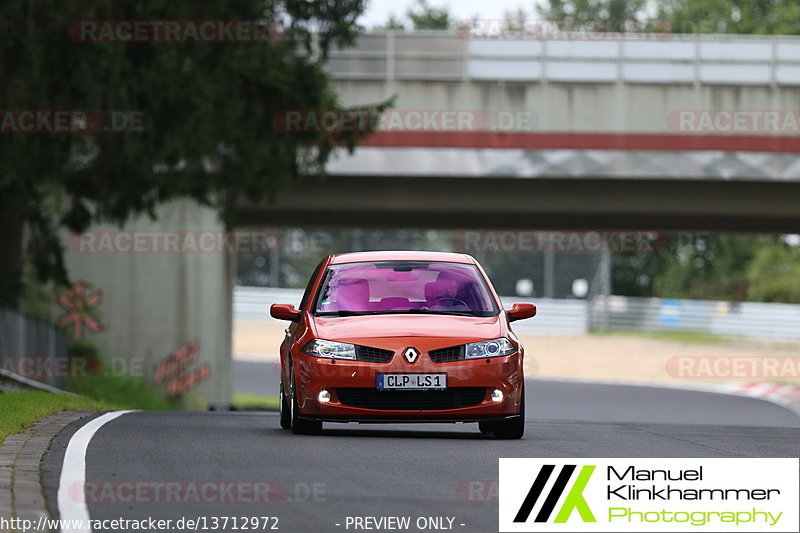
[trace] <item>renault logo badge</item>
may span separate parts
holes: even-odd
[[[404,356],[408,362],[414,364],[418,357],[419,357],[419,353],[416,349],[412,347],[408,347],[403,353]]]

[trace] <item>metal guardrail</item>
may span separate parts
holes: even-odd
[[[588,333],[588,307],[585,300],[567,299],[521,298],[501,297],[502,303],[506,309],[510,309],[513,304],[519,302],[534,302],[537,307],[537,314],[534,318],[513,323],[512,327],[515,332],[549,335],[584,335]]]
[[[67,367],[67,352],[65,335],[62,331],[43,322],[31,319],[9,309],[0,308],[0,389],[15,390],[41,389],[54,391],[53,387],[62,388],[66,386],[66,373],[60,370]],[[40,386],[43,382],[47,386]]]
[[[582,83],[796,86],[800,86],[800,38],[793,36],[774,37],[708,34],[698,35],[651,33],[633,39],[623,34],[581,33],[556,39],[541,39],[533,35],[507,39],[453,34],[449,32],[404,32],[387,31],[361,35],[354,47],[332,52],[326,69],[335,80],[499,81]]]
[[[538,310],[537,318],[514,323],[514,329],[521,332],[560,335],[579,335],[587,333],[588,319],[586,302],[581,300],[553,299],[536,299]],[[274,303],[288,303],[298,306],[304,290],[296,289],[285,289],[237,286],[234,290],[234,318],[261,319],[273,320],[269,317],[269,307]],[[504,297],[502,301],[507,310],[515,303],[530,300]]]
[[[513,328],[519,332],[552,335],[584,335],[590,330],[612,330],[657,331],[665,330],[702,332],[716,335],[780,341],[800,341],[800,305],[746,302],[742,303],[730,302],[610,296],[605,304],[602,296],[597,296],[590,300],[552,299],[533,298],[539,311],[534,319],[514,323]],[[303,290],[236,286],[234,292],[234,318],[255,318],[269,320],[269,306],[274,303],[291,303],[298,306]],[[512,297],[501,297],[504,307],[509,309],[514,303],[531,300]]]
[[[277,303],[286,303],[299,306],[304,291],[301,289],[289,289],[235,286],[234,290],[233,307],[233,314],[234,318],[264,319],[270,319],[269,310],[271,305]]]
[[[0,392],[42,391],[59,394],[64,394],[72,396],[78,396],[77,394],[70,392],[64,390],[17,374],[0,369]]]
[[[643,331],[666,330],[703,332],[717,335],[781,341],[800,341],[800,305],[747,302],[742,303],[719,301],[688,300],[610,296],[606,307],[608,330],[636,330]],[[589,316],[591,329],[603,329],[604,308],[602,296],[592,300]]]

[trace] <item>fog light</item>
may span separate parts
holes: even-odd
[[[327,390],[323,390],[319,392],[318,397],[318,401],[321,403],[326,403],[330,402],[331,398],[330,394]]]
[[[502,391],[498,389],[496,389],[492,392],[491,396],[491,400],[494,402],[500,402],[503,400],[504,396]]]

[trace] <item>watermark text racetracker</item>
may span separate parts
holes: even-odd
[[[0,133],[106,133],[143,132],[149,127],[151,122],[150,117],[146,112],[138,110],[76,110],[54,109],[0,109]]]
[[[70,499],[78,503],[97,504],[158,504],[181,505],[201,504],[203,505],[254,504],[258,505],[291,502],[326,502],[326,484],[321,482],[296,482],[288,485],[277,481],[171,481],[157,480],[151,481],[139,480],[115,481],[89,481],[72,485],[69,490]]]
[[[462,230],[453,233],[453,246],[455,250],[467,253],[484,252],[542,252],[546,251],[584,253],[595,253],[603,251],[648,253],[662,250],[667,246],[668,238],[666,233],[658,231],[588,231],[584,232],[570,231],[502,230],[480,231],[476,230]]]
[[[500,19],[478,18],[461,21],[458,25],[458,34],[462,39],[480,41],[628,41],[668,39],[673,26],[669,20],[661,19],[604,19],[598,18],[582,20],[572,18],[563,20],[550,20],[522,17]]]
[[[456,491],[457,499],[465,501],[488,503],[497,502],[498,496],[499,484],[497,480],[462,480],[457,484]]]
[[[666,370],[671,377],[682,379],[740,379],[744,378],[765,379],[800,379],[800,357],[796,356],[674,356],[666,361]]]
[[[67,243],[67,249],[72,252],[82,253],[265,253],[278,250],[284,243],[283,233],[269,231],[249,230],[227,232],[215,230],[205,231],[140,231],[98,230],[75,234],[71,234]]]
[[[493,111],[462,109],[392,109],[383,111],[367,108],[355,108],[336,110],[285,110],[273,115],[273,127],[279,132],[292,134],[311,133],[321,133],[366,132],[374,130],[415,132],[432,131],[532,131],[538,126],[539,116],[534,111],[502,110]]]
[[[31,379],[44,380],[51,378],[80,378],[94,376],[100,374],[107,376],[118,376],[145,377],[144,359],[139,358],[104,358],[95,362],[95,357],[89,358],[76,356],[69,358],[58,358],[54,357],[25,355],[0,358],[0,369]]]
[[[588,41],[593,42],[612,41],[671,40],[674,34],[718,34],[717,21],[711,18],[674,22],[668,19],[644,18],[615,19],[602,17],[577,18],[571,17],[555,20],[513,16],[503,18],[476,18],[459,21],[456,26],[457,33],[462,39],[477,41]]]
[[[242,43],[247,42],[260,43],[282,40],[285,29],[282,24],[264,19],[256,20],[75,20],[68,26],[68,34],[73,41],[85,43],[184,43],[188,42],[205,43]]]
[[[748,110],[738,109],[734,110],[716,109],[693,109],[689,110],[674,110],[669,113],[666,120],[668,128],[673,131],[682,133],[715,134],[742,133],[769,134],[778,134],[782,133],[795,134],[800,133],[800,109],[752,109]]]

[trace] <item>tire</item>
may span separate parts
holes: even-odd
[[[307,420],[299,418],[299,410],[294,376],[293,375],[291,384],[292,388],[292,397],[290,407],[290,418],[291,430],[293,434],[310,435],[318,434],[321,432],[323,423],[321,421]]]
[[[279,395],[280,401],[280,424],[281,428],[286,429],[291,429],[291,409],[286,400],[283,389],[283,385],[281,382]]]
[[[509,440],[514,439],[521,439],[524,434],[525,426],[525,395],[523,390],[519,415],[509,419],[492,423],[491,432],[495,439]]]
[[[479,422],[478,425],[479,429],[482,434],[491,434],[492,432],[492,426],[491,422]]]

